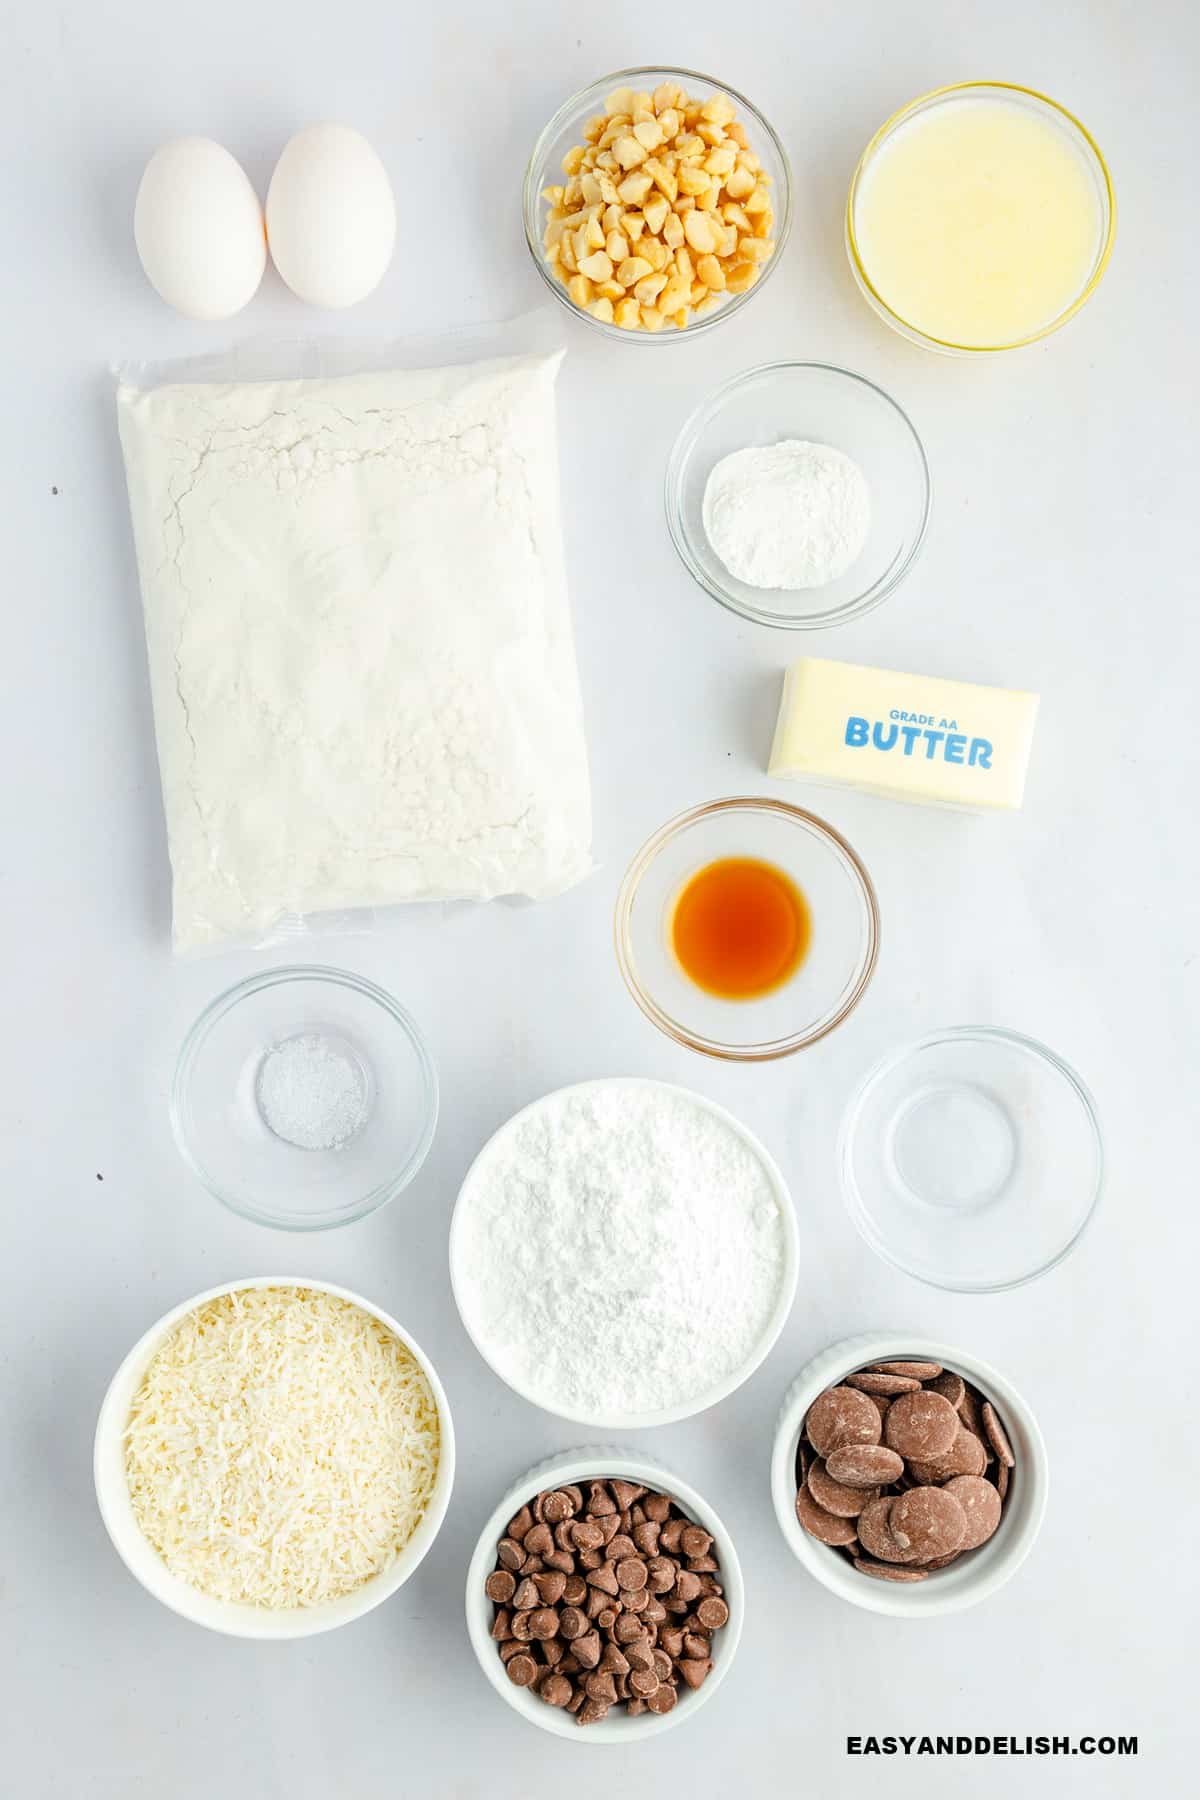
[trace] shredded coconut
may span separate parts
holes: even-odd
[[[784,1272],[784,1233],[774,1187],[759,1157],[737,1132],[697,1100],[651,1083],[618,1080],[584,1093],[552,1095],[501,1135],[465,1190],[455,1228],[456,1290],[468,1324],[503,1376],[550,1409],[598,1418],[675,1408],[701,1396],[735,1371],[760,1341],[778,1301]]]
[[[126,1472],[134,1514],[145,1537],[174,1574],[214,1598],[273,1609],[313,1606],[352,1592],[389,1566],[412,1535],[429,1505],[438,1469],[440,1435],[437,1407],[425,1376],[407,1348],[374,1317],[340,1297],[307,1288],[250,1289],[217,1298],[184,1317],[153,1356],[132,1405],[126,1433]]]
[[[578,881],[590,868],[590,810],[586,750],[562,559],[554,414],[555,357],[532,356],[451,368],[272,383],[169,385],[146,392],[123,386],[117,402],[141,579],[174,892],[174,943],[184,950],[235,936],[259,941],[291,916],[424,899],[548,896]]]
[[[854,461],[838,449],[801,440],[786,440],[770,445],[748,447],[723,457],[712,470],[706,485],[702,509],[704,528],[713,550],[732,576],[756,588],[783,590],[821,587],[844,575],[863,550],[870,526],[870,497],[865,475]]]
[[[256,1080],[256,1096],[261,1116],[273,1134],[302,1149],[329,1150],[342,1146],[362,1127],[367,1113],[366,1088],[361,1066],[346,1048],[317,1033],[303,1033],[283,1041],[265,1052]]]

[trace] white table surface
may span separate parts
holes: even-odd
[[[1196,1443],[1187,1374],[1195,1357],[1196,1171],[1187,1129],[1196,1069],[1196,234],[1189,226],[1199,16],[1186,0],[963,6],[954,0],[583,6],[219,0],[0,8],[6,292],[0,454],[6,510],[3,856],[3,1436],[0,1440],[0,1786],[15,1798],[305,1800],[370,1792],[493,1800],[647,1792],[1083,1796],[1183,1792],[1192,1695]],[[181,1031],[213,993],[281,953],[176,963],[137,588],[114,423],[111,364],[329,328],[376,337],[510,315],[540,301],[517,209],[523,156],[564,95],[605,71],[657,56],[713,72],[753,95],[782,133],[794,163],[797,211],[783,269],[735,324],[666,352],[622,350],[571,324],[561,395],[566,534],[595,783],[597,874],[564,899],[534,908],[416,909],[382,935],[324,941],[318,951],[393,988],[427,1026],[441,1070],[444,1115],[429,1162],[401,1203],[344,1232],[289,1239],[228,1216],[181,1167],[166,1120],[167,1081]],[[486,1134],[522,1103],[566,1081],[633,1072],[688,1083],[734,1108],[779,1156],[793,1185],[805,1247],[797,1304],[774,1354],[736,1398],[646,1444],[712,1497],[737,1537],[751,1597],[743,1647],[725,1690],[686,1728],[626,1754],[563,1745],[526,1727],[486,1688],[461,1619],[464,1563],[493,1497],[526,1465],[582,1435],[513,1397],[472,1352],[449,1296],[445,1227],[461,1175]],[[433,1355],[452,1398],[461,1451],[447,1524],[415,1580],[361,1624],[306,1643],[257,1645],[214,1637],[169,1615],[130,1579],[108,1544],[92,1501],[90,1434],[109,1373],[148,1322],[190,1292],[256,1271],[320,1275],[365,1291],[403,1319]],[[767,1068],[724,1068],[669,1044],[625,997],[609,946],[613,892],[632,849],[675,810],[727,791],[772,789],[763,771],[781,667],[801,650],[1038,690],[1044,701],[1024,814],[979,820],[801,789],[851,837],[877,880],[884,949],[871,991],[853,1020],[815,1050]],[[878,1618],[835,1600],[789,1559],[768,1506],[766,1471],[773,1416],[796,1368],[830,1339],[882,1323],[963,1343],[1003,1368],[1034,1404],[1052,1455],[1052,1503],[1036,1551],[1014,1582],[977,1611],[917,1625]],[[884,330],[857,296],[840,246],[843,194],[860,146],[897,103],[943,81],[990,75],[1031,82],[1079,110],[1108,152],[1121,199],[1117,252],[1098,296],[1064,334],[981,366],[927,355]],[[893,391],[923,433],[936,475],[934,522],[918,569],[885,608],[841,631],[797,636],[750,627],[708,601],[678,565],[661,519],[661,470],[681,418],[712,385],[758,360],[791,355],[847,363]],[[1080,1249],[1050,1277],[998,1298],[947,1297],[890,1271],[859,1241],[840,1201],[832,1151],[851,1085],[881,1052],[926,1028],[965,1020],[1005,1023],[1044,1039],[1077,1065],[1099,1100],[1111,1163],[1105,1204]],[[352,315],[326,319],[299,306],[273,278],[231,328],[189,325],[163,308],[140,276],[129,225],[140,165],[160,139],[200,131],[226,142],[262,187],[291,130],[326,116],[356,123],[379,147],[399,188],[403,248],[383,288]],[[1138,1733],[1139,1760],[856,1760],[848,1733]]]

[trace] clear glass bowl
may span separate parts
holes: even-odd
[[[862,294],[881,319],[909,341],[944,354],[963,356],[986,355],[1035,343],[1060,328],[1079,311],[1095,291],[1111,258],[1116,228],[1116,200],[1111,176],[1101,150],[1082,123],[1055,100],[1019,84],[999,82],[963,82],[936,89],[910,102],[885,121],[867,145],[854,174],[848,196],[845,227],[846,250],[854,278]],[[966,345],[931,337],[893,311],[866,271],[856,231],[856,210],[860,190],[872,161],[899,128],[923,112],[970,97],[1019,103],[1066,135],[1089,170],[1097,201],[1098,227],[1094,257],[1088,275],[1074,299],[1056,318],[1034,333],[1006,343]]]
[[[768,121],[742,93],[715,77],[689,69],[636,67],[609,74],[571,97],[556,112],[535,143],[524,177],[522,203],[526,240],[536,268],[557,301],[592,329],[624,342],[660,344],[691,339],[734,316],[762,290],[781,260],[792,222],[791,169],[782,142]],[[662,82],[677,82],[698,98],[721,92],[729,97],[771,184],[775,209],[774,252],[756,283],[743,294],[726,297],[710,312],[688,324],[685,330],[667,329],[657,332],[631,330],[600,321],[576,306],[545,260],[543,236],[548,207],[541,190],[563,182],[562,157],[581,140],[581,128],[590,117],[604,110],[606,96],[621,85],[651,91]]]
[[[794,629],[828,627],[868,613],[896,588],[918,556],[927,530],[932,502],[931,471],[918,433],[900,406],[867,378],[832,365],[812,362],[782,362],[754,367],[722,386],[696,409],[679,434],[668,462],[665,491],[667,522],[676,549],[693,578],[722,605],[757,623]],[[860,556],[843,576],[817,589],[771,590],[751,587],[729,574],[708,542],[703,520],[703,495],[712,469],[725,455],[751,445],[768,445],[791,437],[838,448],[863,470],[870,490],[871,516],[869,535]]]
[[[667,1035],[693,1050],[726,1060],[765,1062],[816,1043],[845,1019],[861,999],[875,968],[879,945],[879,911],[871,879],[850,845],[828,823],[797,807],[773,799],[729,798],[705,804],[666,823],[640,850],[626,873],[616,905],[615,940],[618,963],[628,988],[645,1014]],[[726,1000],[700,989],[681,970],[670,943],[672,913],[681,888],[700,868],[725,857],[751,857],[776,865],[800,888],[812,912],[812,938],[808,952],[793,976],[777,989],[754,999]]]
[[[432,1143],[438,1112],[438,1085],[433,1063],[419,1027],[401,1005],[376,985],[348,972],[322,967],[289,967],[254,976],[219,996],[200,1016],[181,1046],[170,1099],[172,1128],[181,1154],[207,1189],[234,1212],[257,1223],[292,1231],[325,1229],[358,1220],[393,1199],[415,1177]],[[318,1035],[359,1074],[364,1119],[353,1134],[333,1148],[302,1148],[272,1131],[259,1105],[259,1080],[266,1055],[291,1039]]]
[[[959,1027],[938,1032],[889,1055],[870,1073],[847,1109],[841,1128],[839,1159],[845,1199],[859,1231],[876,1252],[903,1271],[939,1288],[965,1292],[999,1291],[1021,1285],[1057,1265],[1077,1243],[1098,1205],[1103,1175],[1103,1149],[1095,1106],[1081,1079],[1059,1057],[1037,1042],[998,1027]]]

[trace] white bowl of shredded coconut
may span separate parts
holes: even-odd
[[[607,1429],[660,1425],[695,1415],[729,1395],[753,1373],[773,1346],[792,1305],[799,1263],[795,1215],[782,1174],[763,1147],[729,1112],[698,1094],[666,1083],[612,1077],[561,1089],[531,1104],[500,1128],[481,1151],[460,1189],[450,1233],[450,1278],[463,1323],[484,1360],[517,1394],[543,1409],[575,1423]]]
[[[455,1463],[454,1432],[443,1386],[418,1345],[391,1316],[349,1290],[307,1279],[269,1276],[247,1279],[197,1295],[166,1313],[135,1345],[116,1372],[101,1408],[95,1439],[94,1477],[102,1521],[127,1568],[156,1599],[191,1621],[231,1636],[278,1639],[315,1635],[357,1619],[391,1595],[415,1572],[436,1537],[449,1503]]]

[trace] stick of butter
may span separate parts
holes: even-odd
[[[975,810],[1020,808],[1038,707],[1038,695],[805,657],[787,669],[769,766],[771,776],[850,785],[894,799]]]

